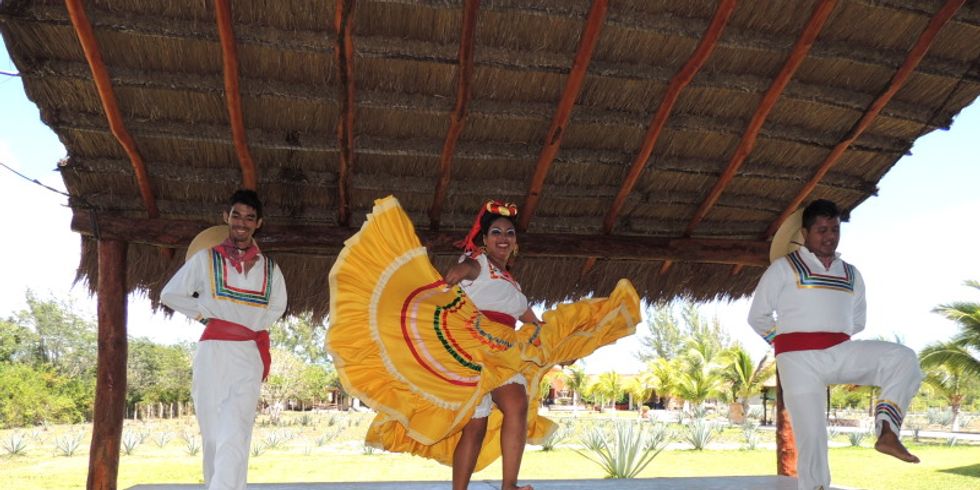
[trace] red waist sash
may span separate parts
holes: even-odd
[[[480,313],[489,319],[495,322],[504,324],[509,326],[512,328],[516,328],[516,323],[517,319],[510,315],[505,313],[495,311],[485,310],[480,310]]]
[[[263,365],[263,370],[262,381],[265,381],[270,371],[271,362],[270,343],[270,339],[268,331],[264,330],[260,331],[255,331],[249,328],[239,324],[215,318],[212,318],[207,321],[206,327],[199,341],[212,340],[239,341],[254,341],[258,349]]]
[[[787,352],[810,350],[823,350],[834,346],[850,339],[848,334],[840,332],[794,332],[777,335],[773,343],[776,355]]]

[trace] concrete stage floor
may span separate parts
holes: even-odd
[[[782,476],[734,476],[732,477],[705,477],[604,480],[528,480],[520,483],[533,485],[536,490],[671,490],[675,489],[692,490],[796,490],[796,479]],[[452,487],[449,482],[437,481],[427,482],[370,482],[249,484],[249,490],[448,490]],[[204,485],[180,484],[167,485],[139,485],[130,487],[130,490],[195,490],[202,489]],[[499,481],[474,481],[469,486],[469,490],[499,490]]]

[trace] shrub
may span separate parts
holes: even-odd
[[[155,443],[158,448],[164,448],[168,443],[172,439],[173,435],[170,431],[163,431],[156,434],[153,439]]]
[[[571,436],[574,431],[574,429],[570,423],[562,420],[551,435],[542,445],[542,451],[551,451],[559,444],[563,442]]]
[[[143,440],[139,433],[131,431],[124,431],[122,438],[122,452],[126,455],[130,455],[134,452],[135,448],[139,446]]]
[[[599,465],[605,472],[608,478],[633,478],[638,474],[662,451],[669,439],[667,430],[661,424],[647,431],[632,422],[620,422],[615,425],[611,436],[607,436],[605,431],[593,427],[582,437],[581,442],[585,449],[575,451]]]
[[[84,437],[84,433],[80,432],[76,432],[72,433],[67,433],[61,436],[55,438],[54,443],[56,453],[65,457],[71,457],[76,453]]]
[[[14,432],[9,434],[7,439],[2,442],[2,447],[8,456],[16,456],[25,454],[28,446],[23,434],[19,432]]]
[[[685,440],[691,444],[695,450],[704,450],[714,437],[717,432],[716,425],[703,419],[694,419],[691,423],[687,425],[687,430],[685,436]]]

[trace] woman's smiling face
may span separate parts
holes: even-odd
[[[487,255],[499,266],[504,266],[507,262],[516,246],[516,230],[510,219],[500,217],[491,222],[484,237],[484,241]]]

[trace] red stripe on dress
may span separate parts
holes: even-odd
[[[451,379],[444,376],[426,363],[419,354],[412,343],[406,324],[408,306],[412,303],[413,298],[424,291],[434,287],[438,287],[447,284],[442,280],[438,280],[434,282],[417,288],[409,294],[404,303],[401,312],[401,327],[404,338],[413,356],[419,364],[438,378],[443,380],[451,384],[461,386],[475,386],[477,383],[469,382],[465,382]]]
[[[776,335],[773,343],[776,355],[787,352],[810,350],[822,350],[832,347],[850,339],[848,334],[840,332],[793,332]]]
[[[512,328],[516,328],[516,318],[508,314],[500,312],[489,310],[479,310],[482,315],[495,322],[507,325]]]

